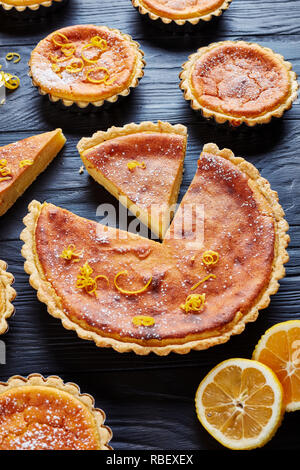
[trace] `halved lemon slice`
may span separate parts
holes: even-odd
[[[200,384],[195,397],[197,415],[201,423],[211,435],[223,445],[231,449],[238,450],[251,449],[262,446],[271,439],[281,422],[283,411],[283,392],[280,382],[272,370],[263,364],[253,360],[234,358],[222,362],[209,372]]]
[[[253,355],[253,359],[260,361],[270,367],[277,375],[282,385],[284,393],[284,400],[287,411],[294,411],[300,409],[300,320],[286,321],[288,322],[279,323],[267,330],[260,340],[255,349]]]

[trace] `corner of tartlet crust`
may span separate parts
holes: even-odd
[[[171,133],[181,135],[187,139],[187,127],[181,124],[172,125],[169,123],[158,120],[157,124],[149,121],[145,121],[139,124],[134,123],[130,123],[122,127],[117,127],[113,126],[105,131],[99,131],[95,133],[89,138],[83,138],[77,143],[77,148],[81,156],[86,150],[87,150],[100,144],[106,141],[111,140],[117,137],[124,136],[137,133],[146,132],[160,132]]]
[[[18,375],[10,377],[7,382],[0,382],[0,394],[12,388],[23,386],[43,386],[56,388],[72,395],[84,404],[93,415],[97,426],[101,442],[101,450],[113,450],[109,443],[113,436],[111,429],[107,426],[104,425],[106,418],[105,412],[101,409],[95,407],[95,401],[93,397],[87,393],[82,394],[78,385],[71,382],[66,383],[58,376],[51,376],[45,377],[38,373],[33,373],[26,377]]]
[[[7,319],[12,316],[15,310],[14,306],[12,305],[12,301],[15,299],[17,294],[15,290],[12,286],[14,282],[14,276],[7,272],[7,265],[4,261],[0,260],[0,289],[4,292],[2,292],[4,304],[3,309],[0,313],[0,334],[7,332],[8,326]],[[1,290],[0,293],[1,296]]]

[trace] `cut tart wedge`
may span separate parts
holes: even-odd
[[[201,21],[209,21],[214,17],[219,16],[229,7],[231,0],[161,0],[132,0],[133,6],[137,8],[142,15],[148,15],[151,20],[160,20],[165,24],[169,24],[173,22],[179,26],[182,26],[188,23],[192,25],[196,25]]]
[[[43,172],[50,163],[57,155],[64,145],[66,141],[61,129],[56,130],[27,138],[0,148],[0,216],[6,213],[7,211],[32,183],[42,171]]]
[[[284,264],[288,259],[286,248],[290,237],[286,234],[288,226],[276,194],[255,167],[241,158],[236,158],[229,149],[219,150],[215,144],[207,144],[202,151],[195,177],[178,210],[162,244],[79,217],[51,204],[34,201],[29,205],[29,213],[24,220],[26,227],[20,236],[24,243],[22,254],[26,258],[25,269],[30,276],[30,283],[38,292],[38,298],[47,305],[50,314],[61,319],[65,328],[75,330],[80,337],[94,341],[100,347],[112,347],[121,352],[132,350],[138,354],[147,354],[152,351],[162,356],[172,351],[186,353],[193,349],[204,349],[227,341],[231,335],[242,333],[246,323],[257,318],[259,310],[268,306],[271,297],[279,288],[278,280],[284,276]]]
[[[0,260],[0,335],[6,332],[8,327],[7,323],[7,319],[14,313],[14,307],[11,302],[15,299],[16,295],[16,291],[12,287],[13,281],[14,283],[14,278],[11,274],[7,272],[7,265],[4,261]]]
[[[185,127],[181,125],[173,126],[166,122],[144,122],[139,125],[132,123],[120,128],[113,127],[104,132],[98,132],[90,138],[83,138],[77,146],[84,164],[88,172],[97,182],[103,186],[158,236],[163,238],[169,226],[177,199],[182,179],[183,165],[186,151],[187,131]]]
[[[32,374],[26,378],[19,376],[13,376],[6,382],[0,382],[0,450],[110,450],[111,448],[108,444],[112,436],[112,432],[108,427],[104,426],[105,414],[102,410],[94,407],[95,401],[89,394],[81,394],[78,386],[73,383],[64,383],[61,378],[55,376],[43,377],[39,374]]]
[[[274,117],[280,118],[286,110],[290,109],[297,97],[298,83],[296,79],[296,74],[292,69],[292,64],[286,61],[283,56],[274,52],[270,49],[255,43],[250,43],[242,41],[223,41],[201,48],[195,53],[189,56],[188,61],[182,66],[183,70],[180,75],[181,80],[180,87],[184,93],[185,99],[189,101],[193,109],[201,112],[205,118],[214,118],[217,123],[223,123],[227,121],[233,126],[238,126],[244,123],[249,126],[268,123]]]

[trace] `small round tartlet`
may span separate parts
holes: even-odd
[[[7,271],[7,265],[4,261],[0,260],[0,335],[6,332],[8,328],[7,319],[13,315],[14,311],[14,307],[11,302],[15,299],[17,294],[15,290],[13,289],[12,285],[14,282],[14,276]]]
[[[130,93],[130,89],[138,86],[139,80],[144,74],[143,70],[145,63],[143,59],[143,53],[136,42],[128,35],[122,33],[118,30],[109,28],[105,26],[83,25],[75,25],[55,31],[40,42],[32,52],[29,64],[29,74],[32,79],[33,85],[37,86],[42,95],[48,95],[52,102],[61,101],[65,107],[71,107],[74,103],[80,108],[87,108],[90,103],[95,107],[101,107],[105,102],[112,103],[116,102],[118,98],[126,96]]]
[[[49,8],[58,4],[66,3],[68,0],[0,0],[0,5],[4,10],[9,11],[14,9],[19,12],[24,12],[26,9],[36,11],[43,7]]]
[[[132,0],[133,6],[137,8],[142,15],[148,15],[151,20],[160,20],[165,24],[174,23],[181,27],[187,23],[195,25],[202,21],[209,21],[214,17],[219,16],[229,7],[231,0],[161,0]]]
[[[79,387],[72,383],[64,383],[58,376],[52,376],[45,378],[39,374],[32,374],[26,378],[19,376],[13,376],[6,382],[0,382],[0,450],[112,450],[108,444],[112,436],[111,430],[103,424],[105,420],[105,414],[102,410],[94,408],[94,399],[89,395],[80,393]]]
[[[232,126],[238,126],[244,123],[250,126],[260,124],[269,123],[272,117],[281,117],[285,111],[291,108],[293,102],[297,97],[298,84],[290,63],[285,61],[283,57],[269,49],[256,44],[242,41],[224,41],[201,48],[189,57],[188,61],[183,66],[183,70],[180,74],[180,87],[183,91],[185,99],[189,101],[193,110],[201,111],[204,118],[214,118],[218,124],[228,121]]]

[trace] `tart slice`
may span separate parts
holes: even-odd
[[[160,243],[79,217],[66,210],[47,203],[31,202],[28,213],[24,220],[26,227],[20,237],[25,243],[21,251],[26,260],[25,269],[30,276],[30,283],[38,292],[38,298],[47,305],[50,314],[61,319],[65,328],[75,330],[80,337],[94,341],[100,347],[110,346],[121,352],[132,350],[138,354],[147,354],[152,351],[162,356],[172,351],[186,353],[193,349],[204,349],[227,341],[231,335],[241,333],[246,323],[257,318],[259,310],[269,305],[271,295],[278,291],[278,280],[285,275],[284,264],[288,259],[286,248],[289,238],[286,232],[289,228],[276,194],[255,167],[241,158],[236,158],[229,149],[219,150],[215,144],[207,144],[202,152],[195,177],[176,214],[164,241]]]
[[[64,383],[58,376],[43,377],[39,374],[32,374],[26,378],[19,376],[13,376],[6,382],[0,382],[0,450],[107,450],[112,449],[108,444],[112,436],[111,430],[104,425],[105,415],[103,411],[94,407],[94,399],[89,395],[80,393],[79,387],[72,383]]]
[[[100,108],[105,102],[114,103],[121,97],[129,95],[131,88],[137,87],[140,79],[144,74],[143,70],[145,63],[143,59],[143,53],[136,42],[128,35],[122,33],[118,30],[109,28],[105,26],[83,25],[74,25],[55,31],[40,42],[32,52],[29,63],[30,69],[29,73],[32,78],[33,85],[37,86],[42,95],[48,95],[52,102],[61,101],[64,106],[71,107],[74,103],[80,108],[87,108],[89,104]]]
[[[56,130],[27,138],[0,148],[0,216],[6,213],[7,211],[32,183],[42,171],[43,172],[63,147],[66,141],[61,129]]]
[[[14,283],[14,278],[11,274],[6,271],[7,267],[6,263],[0,259],[0,334],[6,333],[8,326],[6,321],[14,312],[14,308],[11,302],[15,299],[16,295],[16,291],[10,286]]]
[[[4,10],[9,11],[13,9],[14,9],[19,12],[23,12],[28,9],[36,11],[40,9],[40,7],[44,7],[49,8],[56,5],[57,4],[64,3],[68,0],[0,0],[0,5]]]
[[[171,217],[177,200],[182,178],[183,166],[186,148],[187,132],[186,128],[181,125],[173,126],[165,122],[152,123],[145,122],[138,125],[132,123],[120,128],[112,127],[106,132],[98,132],[91,138],[82,139],[78,145],[79,152],[88,172],[98,183],[102,185],[158,236],[162,239],[169,226]]]
[[[196,53],[192,54],[183,66],[183,70],[180,75],[181,81],[180,87],[183,91],[185,99],[190,101],[192,109],[202,112],[205,118],[213,118],[219,123],[229,122],[232,126],[238,126],[244,123],[251,126],[270,122],[272,117],[281,117],[285,111],[289,109],[297,97],[298,84],[290,63],[285,61],[283,57],[269,49],[254,43],[249,43],[242,41],[224,41],[200,48]]]
[[[162,0],[132,0],[133,6],[137,8],[142,15],[148,14],[149,18],[153,20],[161,20],[164,24],[168,24],[172,22],[180,26],[188,23],[195,25],[201,21],[209,21],[215,16],[220,16],[224,10],[228,9],[231,0]]]

